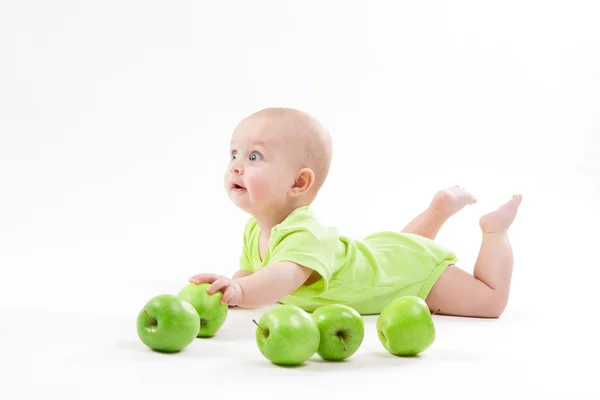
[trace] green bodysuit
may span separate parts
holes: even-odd
[[[433,241],[418,235],[394,232],[379,232],[368,236],[359,241],[339,234],[337,229],[322,225],[315,216],[309,205],[296,209],[281,223],[272,229],[269,245],[262,261],[259,251],[260,228],[255,219],[251,217],[244,229],[243,250],[240,259],[240,269],[254,273],[268,264],[284,261],[290,261],[314,270],[320,275],[320,279],[313,284],[301,286],[279,303],[294,305],[311,312],[324,304],[345,304],[355,309],[362,315],[378,314],[394,299],[407,295],[415,295],[425,300],[432,287],[448,266],[458,261],[454,253]]]

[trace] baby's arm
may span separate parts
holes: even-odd
[[[223,291],[222,302],[234,306],[245,308],[256,308],[272,304],[282,299],[293,292],[311,278],[313,270],[299,265],[292,262],[282,261],[265,266],[255,273],[240,277],[243,271],[237,271],[232,279],[214,274],[199,274],[190,278],[190,282],[197,284],[208,282],[212,284],[206,291],[211,294],[219,290]]]
[[[252,275],[252,273],[244,270],[238,270],[233,274],[232,279],[236,280],[247,276]]]
[[[313,271],[310,269],[291,262],[285,261],[268,265],[253,274],[237,280],[241,287],[242,293],[242,299],[239,306],[243,308],[256,308],[272,304],[282,299],[293,292],[308,280]]]

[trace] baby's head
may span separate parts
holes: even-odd
[[[225,187],[229,196],[238,207],[255,216],[266,216],[287,213],[300,206],[307,205],[313,201],[328,175],[332,153],[332,143],[328,132],[319,121],[305,112],[288,108],[267,108],[250,115],[240,122],[233,132],[230,151],[230,162],[225,174]]]

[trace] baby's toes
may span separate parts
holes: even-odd
[[[477,201],[474,195],[473,196],[470,192],[461,189],[461,191],[458,196],[461,202],[463,202],[467,204],[472,204],[476,202]]]

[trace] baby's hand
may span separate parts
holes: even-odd
[[[221,300],[221,304],[227,304],[231,306],[238,306],[242,301],[243,295],[241,286],[236,281],[224,276],[210,273],[201,273],[190,278],[189,281],[196,284],[207,283],[212,283],[207,289],[208,294],[213,294],[220,289],[223,293]]]

